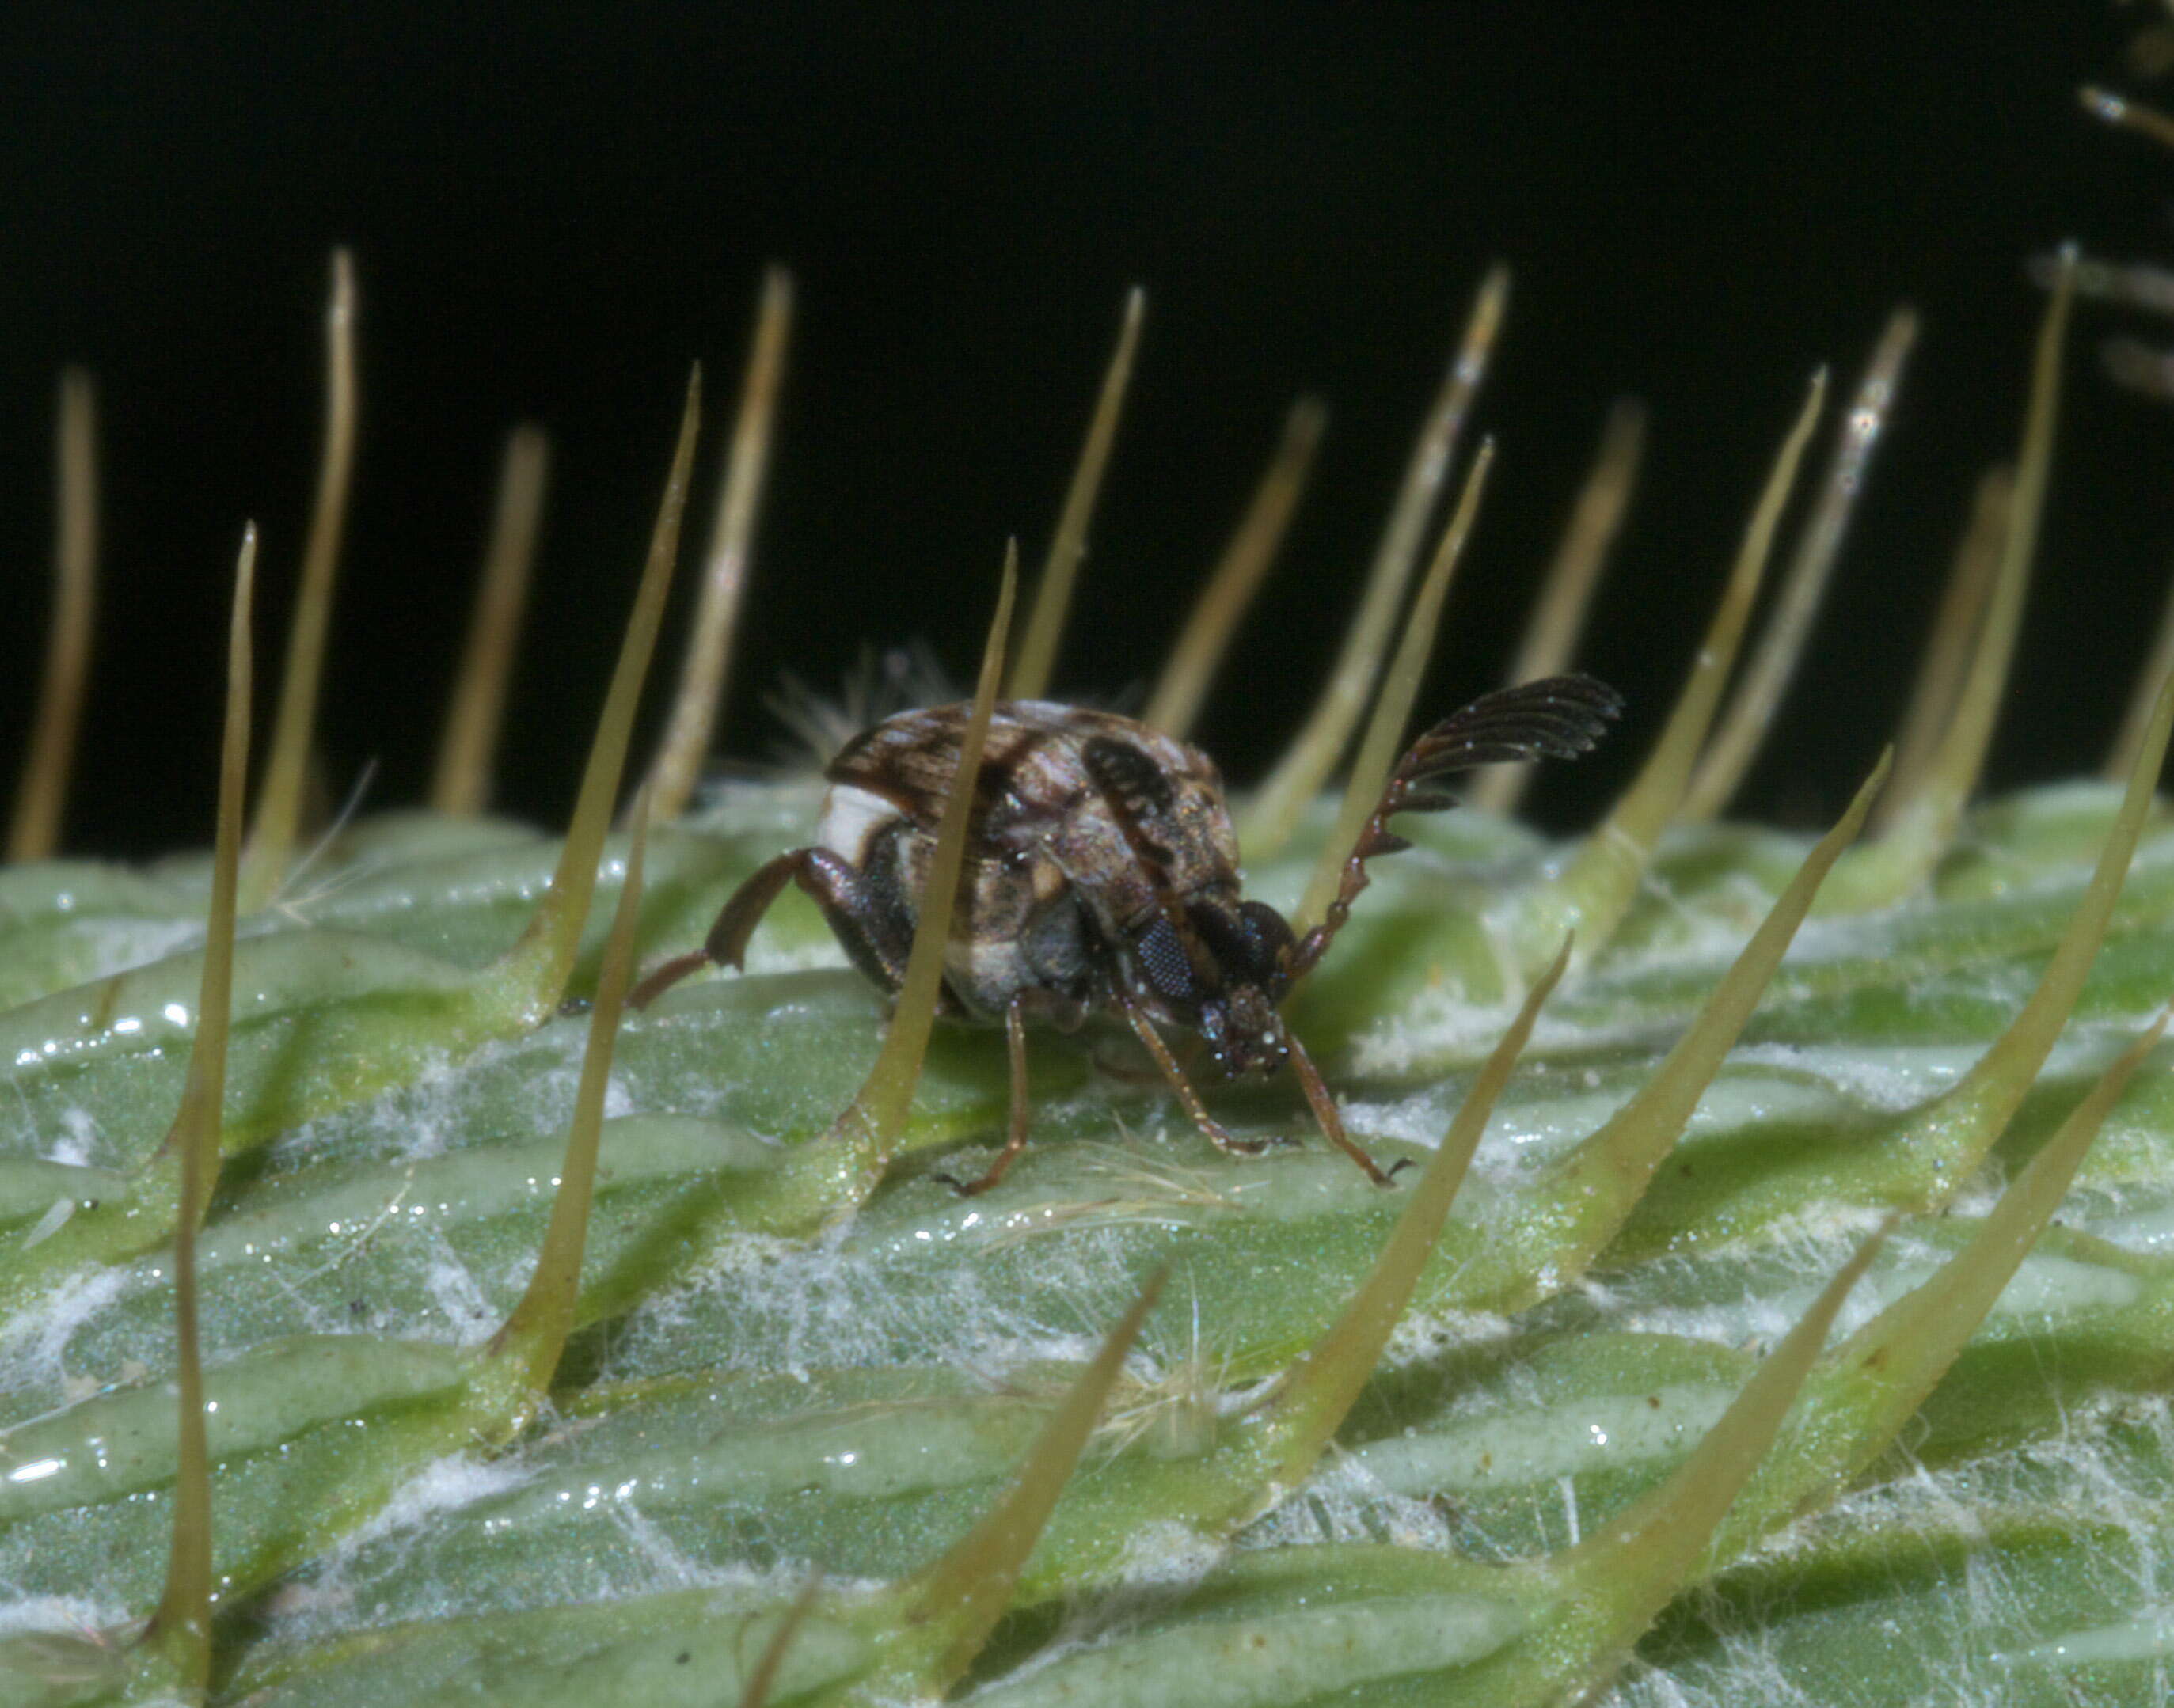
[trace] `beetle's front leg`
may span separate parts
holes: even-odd
[[[859,970],[892,995],[900,987],[914,923],[902,908],[888,902],[845,858],[825,848],[810,847],[789,851],[768,862],[744,880],[722,907],[700,950],[667,961],[640,982],[629,997],[631,1007],[643,1008],[667,989],[706,965],[742,968],[747,945],[758,922],[789,883],[795,883],[816,902],[834,933]]]
[[[1392,1186],[1396,1174],[1410,1165],[1409,1158],[1400,1159],[1384,1171],[1366,1151],[1348,1136],[1333,1098],[1311,1059],[1294,1036],[1287,1040],[1290,1062],[1323,1135],[1352,1159],[1376,1186]]]
[[[1209,1115],[1196,1089],[1191,1084],[1147,1015],[1133,1003],[1119,997],[1118,1001],[1127,1021],[1163,1073],[1198,1131],[1219,1149],[1230,1154],[1250,1158],[1263,1155],[1270,1147],[1268,1140],[1238,1140]]]

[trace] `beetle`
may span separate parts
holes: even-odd
[[[1366,862],[1411,846],[1387,828],[1395,813],[1452,808],[1442,779],[1481,765],[1587,753],[1623,709],[1617,693],[1590,676],[1549,677],[1483,695],[1425,732],[1403,754],[1345,860],[1337,895],[1321,922],[1301,937],[1272,905],[1242,896],[1237,844],[1217,766],[1201,749],[1122,715],[1036,700],[996,703],[969,818],[967,854],[939,991],[938,1013],[1005,1028],[1011,1077],[1007,1142],[987,1172],[968,1183],[943,1177],[965,1196],[982,1193],[1001,1181],[1027,1140],[1026,1030],[1030,1024],[1074,1031],[1093,1015],[1114,1013],[1131,1028],[1204,1137],[1229,1154],[1257,1156],[1268,1143],[1235,1138],[1211,1116],[1161,1035],[1196,1035],[1226,1076],[1257,1078],[1291,1066],[1322,1133],[1379,1186],[1392,1179],[1346,1132],[1322,1076],[1279,1012],[1291,988],[1322,960],[1367,883]],[[700,949],[660,965],[631,994],[636,1008],[705,965],[740,969],[755,925],[789,883],[814,899],[854,965],[894,998],[902,985],[944,804],[953,785],[971,706],[964,703],[900,712],[864,730],[833,758],[813,844],[776,856],[748,878],[724,905]]]

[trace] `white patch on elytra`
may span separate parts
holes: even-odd
[[[836,784],[827,793],[814,832],[814,844],[835,853],[857,867],[864,864],[870,837],[901,817],[898,806],[878,794],[851,784]]]

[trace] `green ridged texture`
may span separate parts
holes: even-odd
[[[749,975],[685,984],[620,1032],[577,1326],[544,1411],[508,1441],[479,1352],[525,1288],[549,1210],[587,1026],[578,1013],[479,1047],[446,1037],[473,977],[512,943],[549,875],[557,845],[515,825],[403,816],[357,828],[241,933],[222,1173],[199,1243],[219,1605],[214,1700],[271,1705],[736,1703],[813,1567],[825,1585],[782,1646],[771,1702],[893,1702],[946,1686],[901,1624],[902,1586],[992,1508],[1063,1389],[1154,1272],[1168,1278],[1090,1446],[964,1683],[987,1704],[1259,1705],[1549,1702],[1594,1675],[1661,1609],[1607,1700],[1625,1704],[2143,1703],[2174,1669],[2174,1070],[2155,1051],[2115,1105],[2046,1233],[1923,1403],[1888,1419],[1847,1364],[1822,1363],[1722,1531],[1647,1586],[1652,1554],[1593,1539],[1668,1480],[1897,1195],[1897,1134],[1984,1054],[2044,971],[2112,823],[2119,791],[2072,784],[1986,806],[1916,900],[1807,924],[1648,1192],[1591,1265],[1566,1238],[1562,1160],[1650,1079],[1807,851],[1809,840],[1731,826],[1674,831],[1617,938],[1555,992],[1498,1106],[1433,1259],[1328,1453],[1298,1488],[1264,1480],[1275,1412],[1263,1387],[1324,1332],[1366,1275],[1410,1192],[1380,1192],[1321,1143],[1290,1084],[1211,1093],[1233,1130],[1299,1140],[1250,1163],[1214,1153],[1106,1036],[1034,1039],[1035,1143],[1002,1189],[969,1202],[929,1176],[981,1167],[1004,1118],[1002,1039],[939,1027],[900,1159],[864,1205],[830,1203],[793,1168],[853,1095],[879,1046],[883,1010],[797,895],[765,923]],[[169,1224],[132,1184],[166,1135],[187,1067],[207,870],[184,861],[143,874],[68,862],[0,875],[0,1705],[116,1700],[132,1689],[126,1635],[161,1593],[175,1473]],[[1376,1156],[1426,1160],[1522,994],[1486,927],[1560,860],[1528,832],[1468,813],[1414,825],[1294,1017]],[[1971,1246],[2009,1179],[2174,991],[2174,827],[2152,817],[2074,1016],[1984,1170],[1958,1182],[1949,1213],[1903,1215],[1841,1319],[1857,1329]],[[735,786],[651,841],[640,943],[650,957],[694,943],[733,884],[809,823],[812,786]],[[1252,891],[1293,903],[1330,817],[1328,802]],[[588,988],[617,887],[615,846],[576,984]]]

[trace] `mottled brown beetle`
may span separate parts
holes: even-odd
[[[971,1196],[998,1184],[1025,1144],[1027,1129],[1025,1026],[1034,1021],[1074,1030],[1090,1015],[1115,1009],[1145,1046],[1201,1132],[1226,1153],[1256,1156],[1266,1144],[1235,1138],[1210,1116],[1157,1029],[1198,1035],[1225,1074],[1261,1076],[1291,1064],[1323,1133],[1379,1185],[1390,1178],[1346,1132],[1318,1069],[1279,1019],[1282,999],[1322,958],[1366,882],[1366,862],[1410,846],[1387,829],[1393,814],[1454,806],[1440,780],[1479,765],[1588,752],[1622,707],[1616,692],[1589,677],[1566,674],[1485,695],[1426,732],[1404,754],[1346,860],[1338,890],[1322,923],[1298,939],[1279,912],[1241,895],[1237,846],[1216,765],[1199,749],[1124,716],[1037,700],[998,702],[987,738],[938,1011],[1006,1028],[1011,1069],[1008,1142],[986,1174],[957,1189]],[[765,863],[726,902],[701,950],[664,964],[633,992],[637,1008],[706,964],[739,968],[756,922],[790,881],[813,897],[857,968],[895,997],[902,984],[944,803],[955,778],[970,705],[900,712],[861,733],[832,760],[814,843]]]

